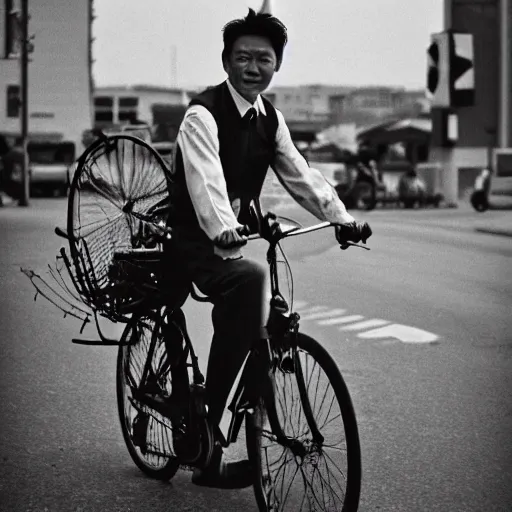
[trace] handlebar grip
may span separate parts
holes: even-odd
[[[244,224],[236,229],[237,233],[242,236],[249,236],[251,233],[251,231],[248,225]]]

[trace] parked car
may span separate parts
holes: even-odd
[[[49,193],[55,195],[66,196],[69,185],[69,168],[75,159],[75,144],[71,142],[56,142],[30,141],[27,147],[28,153],[29,175],[30,191],[31,195],[37,192]],[[4,176],[4,189],[12,198],[19,198],[21,194],[23,165],[23,151],[21,145],[14,145],[3,158]]]
[[[75,159],[75,145],[73,142],[45,143],[41,142],[28,144],[30,183],[32,191],[40,191],[56,195],[65,196],[69,187],[69,168],[73,163]]]

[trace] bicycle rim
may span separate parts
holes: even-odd
[[[286,374],[277,367],[272,374],[274,392],[272,397],[264,397],[252,415],[248,415],[246,424],[249,457],[256,469],[254,489],[259,508],[263,511],[331,511],[354,512],[358,509],[361,477],[361,460],[359,439],[355,415],[348,390],[336,364],[324,349],[314,339],[299,333],[294,370]],[[314,421],[323,437],[322,441],[315,440],[305,413],[304,400],[308,400]],[[305,387],[300,386],[296,373],[301,365]],[[280,430],[286,437],[286,442],[279,438]]]
[[[110,283],[109,271],[115,252],[144,247],[149,243],[148,220],[155,223],[167,222],[170,210],[170,186],[172,178],[162,159],[151,146],[136,137],[125,135],[115,135],[95,141],[80,157],[70,188],[68,201],[67,230],[70,240],[71,259],[78,272],[78,281],[83,294],[96,303],[104,290],[108,292]],[[103,303],[97,303],[96,308],[101,310]]]
[[[157,479],[170,479],[176,472],[179,466],[173,445],[173,426],[169,418],[144,404],[138,399],[137,392],[144,385],[143,380],[151,379],[153,390],[162,397],[169,397],[172,389],[171,376],[165,345],[162,334],[163,318],[158,316],[138,319],[126,327],[122,342],[128,343],[119,347],[117,366],[117,387],[118,409],[123,435],[130,454],[136,465],[146,474]]]

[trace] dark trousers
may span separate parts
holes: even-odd
[[[210,244],[196,243],[191,240],[177,239],[173,249],[182,266],[186,267],[187,275],[202,293],[210,297],[213,303],[212,317],[214,332],[208,361],[206,381],[206,392],[210,420],[215,424],[219,424],[231,388],[252,344],[260,338],[263,324],[264,298],[266,271],[264,267],[248,259],[225,260],[214,254]]]

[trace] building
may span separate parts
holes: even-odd
[[[80,152],[82,132],[92,126],[92,69],[91,44],[92,0],[46,0],[42,2],[30,1],[28,33],[33,37],[28,70],[28,103],[29,139],[64,140],[74,142]],[[0,132],[14,137],[21,134],[20,83],[20,29],[16,19],[20,9],[20,0],[0,0],[0,107]]]
[[[473,100],[464,106],[434,106],[432,113],[433,122],[432,147],[430,154],[431,163],[439,166],[442,170],[442,179],[445,196],[449,204],[457,205],[459,200],[463,199],[477,172],[484,167],[494,168],[493,188],[500,192],[512,191],[512,0],[444,0],[444,32],[470,34],[472,38],[473,69],[471,75]]]
[[[147,85],[136,85],[132,86],[113,86],[97,87],[94,92],[94,124],[99,125],[110,123],[124,123],[139,120],[152,125],[155,120],[155,112],[159,105],[180,106],[187,106],[191,98],[186,90],[179,88],[170,88]]]
[[[319,85],[314,85],[272,87],[265,95],[283,114],[290,128],[292,135],[295,139],[308,141],[315,139],[315,134],[330,126],[343,124],[347,125],[354,124],[358,127],[374,124],[392,117],[413,117],[429,110],[428,101],[425,90],[406,90],[405,88],[381,86],[363,87]]]
[[[136,85],[134,86],[108,86],[96,88],[94,92],[94,113],[93,120],[95,128],[104,128],[125,123],[144,122],[156,129],[155,140],[174,140],[188,104],[191,98],[187,90],[179,88],[171,88],[146,85]]]
[[[401,87],[370,86],[372,87],[359,87],[353,90],[342,99],[342,106],[337,108],[339,118],[345,122],[350,122],[354,123],[359,127],[371,125],[393,117],[413,117],[420,114],[428,109],[428,103],[425,90],[407,90]]]
[[[340,105],[345,96],[352,88],[341,86],[334,86],[313,84],[300,86],[280,86],[272,87],[265,95],[273,104],[277,108],[283,113],[293,138],[297,140],[313,141],[316,133],[337,122],[332,116],[336,105]],[[337,104],[333,102],[334,98],[338,100]]]

